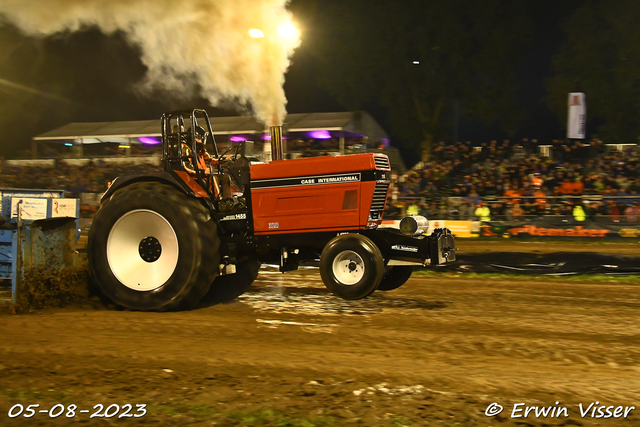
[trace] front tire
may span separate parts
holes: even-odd
[[[209,212],[199,201],[168,185],[156,182],[137,182],[117,191],[103,205],[94,218],[87,245],[87,252],[91,274],[103,293],[116,304],[132,310],[155,311],[165,311],[191,308],[205,295],[217,273],[220,258],[219,249],[220,242],[216,225]]]
[[[379,249],[370,239],[362,235],[353,233],[339,236],[333,239],[325,246],[320,257],[320,273],[325,286],[336,295],[349,300],[356,300],[366,297],[376,290],[384,273],[384,261]]]
[[[413,266],[393,266],[384,274],[382,279],[377,289],[383,291],[388,291],[396,289],[400,287],[405,283],[406,283],[412,274],[413,270]]]

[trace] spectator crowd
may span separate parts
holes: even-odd
[[[588,143],[558,140],[542,152],[536,140],[525,140],[515,143],[509,140],[485,142],[475,147],[470,141],[447,145],[442,141],[433,148],[430,161],[421,163],[419,167],[393,179],[384,217],[390,219],[412,214],[420,214],[432,219],[489,220],[516,220],[551,215],[558,215],[589,218],[600,217],[615,221],[640,222],[640,145],[630,145],[621,151],[611,150],[597,138]],[[68,197],[79,197],[83,193],[103,193],[109,182],[121,175],[149,173],[160,170],[160,165],[133,165],[106,163],[95,159],[82,166],[72,166],[57,160],[55,168],[4,166],[0,170],[0,188],[65,189]],[[303,151],[333,149],[338,143],[334,140],[317,141],[291,140],[291,148]],[[346,141],[349,148],[365,145],[367,141],[353,139]]]
[[[132,165],[122,164],[107,164],[92,161],[83,166],[77,166],[69,165],[63,162],[56,162],[56,167],[14,166],[3,166],[0,172],[0,188],[51,189],[64,189],[66,197],[79,197],[81,193],[103,193],[107,189],[109,182],[113,181],[117,176],[124,175],[154,172],[161,170],[160,165],[156,166],[149,164]]]
[[[537,142],[526,139],[519,143],[490,141],[475,147],[468,141],[446,146],[442,141],[434,148],[430,161],[393,181],[385,217],[398,217],[408,214],[420,214],[431,218],[446,219],[513,220],[550,215],[572,216],[577,219],[599,217],[609,220],[635,222],[640,220],[640,153],[637,145],[630,145],[621,151],[610,150],[602,141],[595,139],[587,143],[576,141],[554,141],[548,149],[549,156],[543,156]]]

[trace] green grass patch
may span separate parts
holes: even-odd
[[[20,402],[27,400],[41,400],[43,396],[41,392],[30,390],[3,390],[3,394],[11,399],[16,400]]]
[[[226,426],[269,427],[338,427],[350,425],[342,420],[328,415],[308,416],[303,416],[295,414],[289,414],[270,408],[266,408],[247,410],[220,411],[220,408],[215,405],[202,405],[180,406],[156,404],[147,407],[149,415],[155,416],[162,415],[173,417],[179,415],[190,416],[199,419],[215,420],[218,425]]]
[[[51,401],[61,401],[68,397],[70,394],[64,391],[53,389],[43,390],[17,390],[7,389],[2,391],[1,393],[9,398],[19,402],[30,401],[37,403],[45,399]]]
[[[197,422],[204,422],[208,425],[213,422],[217,425],[223,427],[349,427],[355,424],[363,425],[354,420],[329,414],[299,413],[295,411],[289,412],[266,407],[250,409],[224,409],[216,404],[195,404],[184,402],[165,402],[149,404],[145,408],[147,412],[145,418],[151,417],[154,421],[162,424],[162,420],[168,418],[180,419],[189,424]],[[62,390],[46,389],[47,390],[4,389],[0,394],[6,396],[11,405],[20,404],[24,405],[38,403],[44,408],[50,408],[55,404],[62,404],[66,405],[72,403],[82,407],[87,407],[81,400]],[[402,416],[388,414],[375,425],[381,427],[412,427],[416,422]]]
[[[390,426],[395,427],[404,427],[411,426],[412,424],[409,420],[403,417],[399,416],[394,416],[388,419]]]
[[[640,275],[615,275],[593,274],[555,275],[547,275],[492,273],[453,272],[449,271],[447,272],[428,270],[417,270],[413,273],[425,278],[436,278],[459,279],[465,280],[474,279],[478,280],[531,281],[549,280],[567,282],[606,282],[611,283],[640,284]]]
[[[237,422],[244,426],[263,426],[286,427],[329,427],[341,425],[334,417],[326,416],[318,416],[306,418],[287,414],[268,408],[269,409],[263,409],[248,411],[235,411],[228,414],[226,418]]]
[[[493,237],[458,238],[457,237],[456,242],[461,242],[472,241],[476,242],[480,241],[485,242],[500,242],[541,243],[564,244],[566,243],[583,245],[588,244],[598,245],[605,244],[638,244],[640,242],[632,238],[627,238],[622,240],[617,238],[604,240],[599,238],[580,238],[564,237],[560,238],[542,237],[517,237],[513,236],[506,238],[499,236]]]

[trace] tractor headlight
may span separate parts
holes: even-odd
[[[416,215],[403,218],[400,222],[399,226],[402,233],[409,236],[418,236],[426,233],[429,227],[429,223],[426,217]]]

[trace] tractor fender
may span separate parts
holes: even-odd
[[[161,172],[151,173],[143,175],[125,175],[117,177],[111,184],[108,189],[101,198],[101,203],[108,199],[112,196],[114,192],[129,185],[137,182],[154,181],[171,185],[177,189],[192,197],[203,198],[209,197],[207,193],[188,173],[181,171],[163,171]]]

